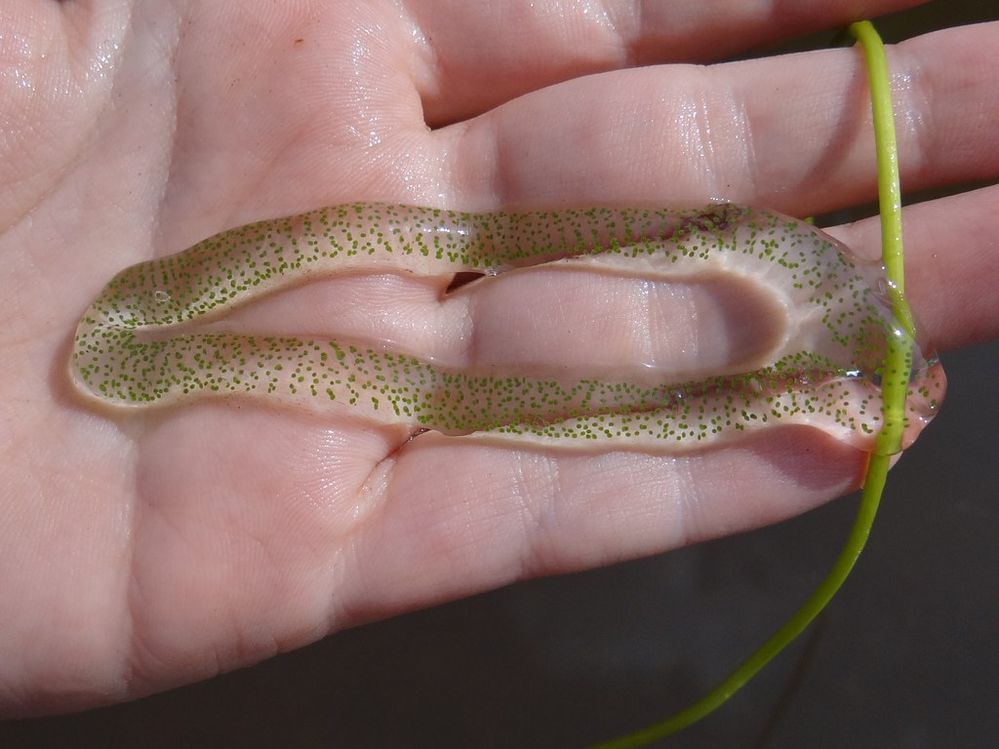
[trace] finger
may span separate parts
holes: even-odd
[[[449,0],[435,3],[415,2],[405,3],[408,36],[417,42],[411,73],[422,98],[428,124],[452,122],[482,112],[526,92],[581,75],[654,62],[711,61],[782,39],[826,28],[833,28],[916,4],[916,0],[867,0],[859,3],[846,0],[813,0],[791,4],[774,2],[747,3],[742,0],[724,0],[707,3],[649,3],[632,0],[598,3],[559,2],[555,3],[512,2],[493,5],[487,13],[481,4]]]
[[[630,203],[690,204],[717,198],[775,208],[799,216],[869,200],[875,193],[874,151],[869,99],[861,54],[857,49],[838,49],[701,68],[673,66],[615,72],[571,81],[514,101],[475,120],[437,132],[458,202],[471,206]],[[999,22],[937,32],[889,49],[903,181],[909,190],[961,180],[994,178],[999,172],[999,95],[993,82],[999,74]]]
[[[802,512],[858,485],[867,456],[806,427],[773,430],[727,447],[671,457],[622,452],[594,455],[507,449],[428,434],[415,438],[393,459],[383,462],[369,480],[368,489],[383,492],[382,510],[355,540],[348,589],[343,598],[343,626],[539,575],[561,573],[636,557],[767,524]]]
[[[999,231],[995,218],[999,213],[999,186],[993,186],[960,195],[910,206],[904,210],[906,269],[906,292],[919,324],[928,341],[940,351],[999,338]],[[828,230],[864,257],[879,257],[881,241],[879,219],[873,218]]]

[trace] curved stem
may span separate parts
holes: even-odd
[[[868,468],[859,510],[848,538],[832,569],[804,605],[775,633],[714,690],[693,705],[661,722],[634,733],[598,745],[595,749],[622,749],[644,746],[655,740],[672,734],[702,719],[717,709],[800,634],[825,607],[838,591],[852,569],[866,542],[877,511],[890,460],[887,456],[873,455]]]
[[[850,25],[850,31],[861,43],[866,57],[872,105],[877,161],[879,201],[882,239],[882,258],[889,284],[889,295],[897,327],[888,338],[887,352],[882,374],[883,425],[878,435],[875,452],[881,456],[899,452],[904,426],[904,410],[910,375],[915,334],[915,327],[910,308],[904,296],[904,258],[902,236],[901,195],[889,71],[883,44],[870,22],[865,21]]]
[[[904,427],[904,409],[908,386],[914,336],[912,316],[904,296],[904,278],[900,184],[889,75],[883,44],[869,21],[851,24],[849,31],[863,46],[869,76],[874,124],[882,234],[882,252],[897,329],[890,332],[882,375],[882,392],[884,420],[868,465],[857,515],[845,544],[828,575],[790,619],[713,691],[683,711],[637,732],[598,745],[593,749],[623,749],[642,746],[683,729],[715,711],[802,632],[834,597],[850,573],[869,536],[885,485],[891,455],[899,451]]]

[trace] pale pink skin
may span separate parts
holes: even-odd
[[[806,427],[762,433],[751,442],[670,459],[620,451],[592,457],[426,436],[407,444],[400,430],[208,401],[146,419],[108,420],[74,399],[65,370],[71,337],[80,314],[116,270],[176,250],[228,226],[347,201],[380,200],[481,210],[562,204],[691,204],[717,197],[806,216],[872,198],[873,154],[860,57],[843,49],[708,68],[623,68],[638,61],[699,62],[803,30],[802,22],[742,2],[639,15],[631,3],[612,3],[609,17],[534,16],[527,3],[514,3],[505,22],[476,18],[474,2],[435,12],[431,2],[401,19],[395,3],[45,3],[5,0],[0,38],[0,290],[0,714],[14,715],[66,710],[119,701],[251,663],[351,625],[541,574],[589,567],[759,526],[809,509],[857,486],[867,456]],[[916,38],[889,53],[896,77],[903,179],[909,189],[999,176],[998,24]],[[997,188],[988,188],[907,211],[910,298],[929,338],[941,349],[995,337],[999,330]],[[434,285],[392,276],[343,280],[341,292],[371,314],[355,314],[360,326],[402,322],[445,342],[472,324],[487,353],[573,360],[580,352],[552,346],[528,276],[498,285],[472,305],[471,323],[442,310]],[[603,300],[623,329],[641,330],[649,318],[629,293],[609,292],[604,278],[565,277],[550,292]],[[858,4],[823,1],[799,16],[815,27],[842,25]],[[877,254],[877,225],[867,222],[833,232],[862,254]],[[907,3],[868,0],[862,13],[873,16]]]

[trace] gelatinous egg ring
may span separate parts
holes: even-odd
[[[399,205],[358,203],[333,207],[222,232],[178,254],[128,267],[110,282],[82,317],[74,343],[70,373],[79,390],[95,402],[118,408],[168,407],[207,397],[247,397],[282,406],[486,438],[572,447],[612,442],[614,446],[677,452],[776,424],[808,424],[865,449],[881,427],[880,373],[887,335],[904,335],[883,295],[885,280],[880,266],[855,262],[841,244],[809,224],[769,211],[717,203],[694,210],[607,208],[522,212],[466,213]],[[786,308],[785,333],[764,357],[742,371],[705,372],[688,379],[533,377],[510,372],[463,370],[381,344],[307,337],[222,332],[210,325],[232,311],[287,287],[351,272],[394,272],[440,277],[471,271],[495,276],[517,268],[541,265],[672,281],[722,277],[749,278]],[[934,415],[944,387],[939,365],[913,345],[907,415],[912,436]]]

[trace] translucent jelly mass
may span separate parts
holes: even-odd
[[[206,397],[247,397],[284,406],[492,439],[569,446],[601,445],[663,451],[685,450],[777,424],[807,424],[867,450],[881,425],[880,373],[888,335],[902,336],[911,356],[907,444],[933,415],[944,390],[942,371],[897,326],[877,286],[885,281],[880,267],[856,264],[836,241],[808,224],[771,212],[719,203],[695,210],[608,209],[472,214],[398,205],[351,204],[242,227],[216,235],[179,254],[133,266],[112,279],[84,315],[75,338],[70,371],[79,390],[99,403],[124,408],[174,406]],[[716,296],[742,292],[763,299],[748,308],[772,312],[774,327],[763,348],[732,346],[732,361],[658,362],[654,367],[589,368],[581,361],[558,370],[517,360],[504,367],[447,363],[400,343],[298,335],[291,331],[246,330],[226,324],[254,305],[269,304],[278,291],[348,274],[393,272],[446,279],[463,272],[483,273],[473,293],[484,294],[510,271],[525,266],[678,285]],[[763,313],[745,314],[744,325],[759,323]]]

